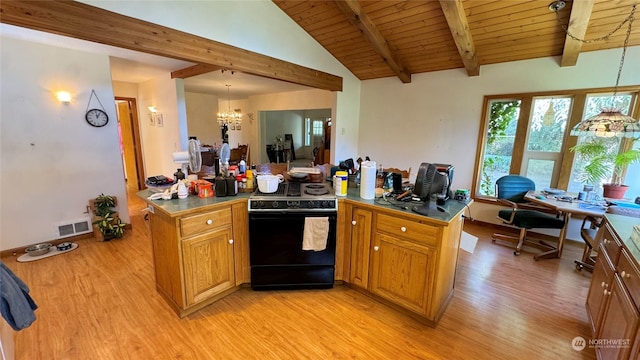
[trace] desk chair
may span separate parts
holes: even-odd
[[[598,231],[602,224],[602,218],[598,218],[591,216],[586,216],[583,221],[581,227],[580,234],[585,244],[581,260],[575,260],[576,268],[578,271],[585,269],[590,272],[593,272],[595,264],[595,257],[592,251],[598,249],[599,239],[597,235]]]
[[[535,190],[535,184],[531,179],[517,175],[509,175],[499,178],[496,182],[496,191],[498,203],[510,207],[510,209],[499,210],[498,217],[504,224],[515,226],[520,230],[518,237],[511,236],[503,234],[494,233],[491,241],[504,240],[517,243],[516,247],[514,251],[514,255],[519,255],[522,248],[525,244],[547,251],[557,248],[541,240],[536,240],[527,238],[527,229],[540,228],[562,229],[564,226],[564,220],[558,218],[557,215],[553,215],[542,212],[543,209],[534,205],[530,204],[524,200],[525,194],[531,190]]]

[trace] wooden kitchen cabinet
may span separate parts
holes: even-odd
[[[185,212],[176,216],[157,210],[151,213],[150,222],[153,256],[156,279],[156,288],[171,307],[181,318],[192,313],[236,290],[239,284],[236,278],[236,273],[244,280],[248,275],[248,239],[246,202],[235,204],[228,204]]]
[[[371,292],[394,303],[412,311],[426,316],[427,312],[434,272],[433,267],[436,250],[427,246],[407,241],[400,237],[389,236],[377,232],[375,235],[371,260],[371,271],[370,288]]]
[[[235,286],[233,244],[231,226],[183,241],[184,276],[186,296],[186,305],[191,306],[196,304]]]
[[[590,345],[595,347],[597,359],[614,359],[618,360],[637,359],[640,352],[639,330],[640,326],[640,272],[638,266],[637,257],[640,253],[635,245],[628,240],[628,235],[621,236],[618,231],[624,231],[623,225],[635,224],[635,220],[630,222],[619,215],[605,214],[605,223],[598,234],[600,241],[599,253],[593,275],[586,303],[586,308],[593,335]]]
[[[437,324],[453,294],[456,267],[463,221],[459,213],[449,221],[438,221],[419,215],[354,202],[349,204],[351,216],[350,221],[343,225],[351,229],[343,232],[349,253],[349,276],[345,280],[350,286],[363,291],[382,301],[405,311],[420,320],[432,326]]]
[[[596,262],[592,276],[592,279],[587,297],[586,304],[587,314],[591,326],[592,334],[596,334],[601,322],[604,311],[604,291],[609,291],[612,285],[613,275],[615,270],[609,261],[605,254],[606,250],[601,246],[599,253],[602,257]]]
[[[371,235],[372,229],[372,211],[361,208],[354,207],[351,213],[350,223],[346,226],[350,228],[351,248],[349,283],[366,289],[368,287],[369,269],[369,262]]]

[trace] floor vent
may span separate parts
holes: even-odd
[[[91,222],[90,218],[84,218],[69,222],[61,223],[56,226],[56,238],[63,238],[92,232],[93,231]]]

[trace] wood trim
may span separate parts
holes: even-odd
[[[400,80],[404,83],[411,83],[411,74],[395,52],[391,48],[386,40],[360,5],[357,0],[336,0],[335,3],[339,9],[343,12],[349,22],[360,29],[363,37],[367,39],[374,49],[376,53],[380,55]]]
[[[134,148],[136,163],[136,174],[138,182],[138,189],[142,190],[146,188],[144,165],[142,154],[142,147],[138,114],[137,101],[135,98],[120,97],[116,96],[115,100],[127,101],[128,102],[130,117],[132,132],[133,132]]]
[[[580,94],[573,97],[572,109],[565,134],[564,145],[562,160],[562,164],[559,175],[557,187],[561,189],[567,189],[570,179],[575,154],[570,149],[577,144],[578,137],[570,135],[570,132],[573,127],[580,122],[583,117],[585,103],[586,101],[586,94]]]
[[[567,31],[576,37],[584,40],[595,0],[572,1],[571,14]],[[565,43],[561,60],[561,67],[568,66],[575,66],[582,47],[582,42],[575,39],[567,35],[565,39]]]
[[[523,159],[527,144],[528,137],[526,136],[529,127],[532,103],[532,97],[520,97],[521,103],[519,117],[515,136],[515,140],[520,139],[520,141],[514,141],[514,146],[512,154],[510,170],[510,174],[522,174]]]
[[[75,38],[166,57],[203,64],[218,66],[255,75],[331,91],[342,91],[342,78],[334,75],[281,60],[159,25],[74,1],[17,1],[0,1],[0,22]],[[101,21],[95,22],[96,17]]]
[[[494,99],[513,98],[528,97],[526,96],[535,97],[570,95],[585,94],[613,92],[614,88],[612,85],[612,87],[594,88],[573,89],[552,91],[533,92],[523,93],[500,94],[486,95],[485,99],[489,100]],[[629,92],[640,92],[640,83],[639,85],[629,86],[619,86],[617,90],[618,93]]]
[[[462,0],[440,0],[441,7],[462,61],[469,76],[478,76],[480,70],[473,39],[469,29],[468,21],[463,7]]]
[[[207,64],[198,64],[193,66],[171,72],[171,79],[178,78],[183,79],[203,74],[223,69],[224,67]]]

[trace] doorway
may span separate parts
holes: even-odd
[[[121,149],[121,154],[123,158],[123,170],[127,187],[127,191],[137,191],[145,188],[145,179],[144,168],[142,160],[142,148],[140,138],[137,104],[135,98],[115,97],[118,119],[118,127]]]

